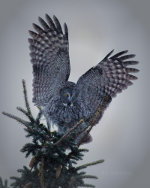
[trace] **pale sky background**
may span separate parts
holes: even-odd
[[[136,67],[141,70],[138,74],[139,79],[130,87],[125,91],[114,98],[99,124],[92,130],[93,142],[84,146],[91,150],[79,164],[82,164],[100,159],[106,159],[103,164],[88,168],[88,174],[98,175],[99,179],[87,182],[95,184],[97,188],[150,188],[150,120],[150,105],[149,101],[150,91],[149,77],[150,65],[149,59],[150,49],[150,0],[58,0],[29,0],[0,0],[0,96],[0,112],[4,111],[19,115],[21,114],[15,110],[17,106],[24,106],[21,80],[26,79],[30,104],[32,101],[32,67],[30,61],[27,37],[29,37],[28,32],[32,23],[37,21],[38,16],[44,17],[45,13],[52,15],[55,14],[59,19],[61,23],[66,22],[69,28],[70,53],[71,63],[71,73],[70,80],[75,81],[90,68],[98,63],[110,50],[115,49],[116,52],[127,49],[132,53],[137,54],[136,59],[141,63]],[[28,141],[25,137],[23,126],[0,114],[0,176],[7,178],[18,175],[16,170],[24,165],[28,165],[30,159],[25,159],[24,154],[19,151],[24,144]],[[32,111],[36,114],[36,109],[32,103]]]

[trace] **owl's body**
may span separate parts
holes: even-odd
[[[76,85],[72,83],[72,85],[70,86],[64,86],[61,91],[62,91],[60,95],[56,98],[52,98],[49,102],[45,107],[44,109],[44,113],[48,120],[48,121],[52,121],[54,124],[58,125],[59,131],[60,132],[65,132],[83,118],[83,113],[82,113],[79,101],[77,100],[77,96]],[[74,99],[74,100],[71,98],[67,100],[67,96],[64,95],[66,94],[71,95],[70,97],[75,94]]]
[[[70,70],[69,50],[68,33],[67,25],[64,23],[64,33],[57,18],[54,15],[53,20],[46,14],[47,24],[41,17],[39,20],[43,28],[42,28],[35,24],[32,25],[37,32],[29,31],[32,38],[29,39],[31,54],[31,61],[33,65],[33,73],[34,77],[33,84],[33,102],[37,105],[43,107],[43,112],[48,121],[56,124],[60,133],[64,133],[83,118],[85,120],[85,124],[89,122],[97,112],[101,106],[104,106],[95,124],[100,120],[104,111],[115,95],[132,84],[131,80],[138,79],[129,73],[133,73],[138,72],[138,69],[128,67],[128,66],[137,64],[137,61],[131,60],[135,55],[131,54],[127,55],[127,51],[123,51],[111,56],[113,50],[98,64],[90,69],[83,75],[79,79],[76,83],[68,81]],[[105,100],[107,97],[109,100]]]
[[[92,118],[93,114],[97,113],[93,111],[92,106],[89,105],[87,100],[87,108],[84,108],[81,101],[79,97],[79,93],[80,93],[78,90],[77,85],[72,83],[74,87],[70,86],[62,88],[63,93],[61,93],[59,97],[55,98],[52,98],[43,110],[44,113],[49,122],[53,122],[54,124],[58,125],[59,131],[60,132],[64,133],[65,132],[82,119],[83,119],[87,120]],[[105,96],[107,96],[103,93],[99,94],[101,95],[97,95],[97,99],[94,101],[93,99],[93,106],[94,104],[97,110],[102,103],[103,103],[103,99],[102,95]],[[65,102],[65,98],[68,98],[64,95],[68,93],[69,96],[70,93],[70,100],[66,100]],[[99,101],[99,103],[96,102]],[[89,110],[86,109],[89,108]],[[110,102],[109,100],[108,103]]]

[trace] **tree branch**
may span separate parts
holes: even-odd
[[[96,161],[82,165],[78,167],[75,168],[78,170],[83,169],[89,167],[87,166],[92,166],[97,164],[102,163],[105,161],[103,160],[100,160]]]
[[[29,126],[29,122],[25,121],[18,117],[14,115],[4,112],[2,112],[3,115],[8,116],[8,117],[13,119],[26,126],[29,130],[33,132],[33,129]]]
[[[23,90],[24,95],[25,103],[27,110],[31,117],[33,117],[31,112],[28,100],[27,93],[25,80],[22,80]]]
[[[84,119],[81,119],[78,123],[73,126],[65,135],[60,138],[60,140],[59,140],[53,145],[57,146],[64,140],[68,137],[69,137],[72,132],[79,126],[84,122]]]

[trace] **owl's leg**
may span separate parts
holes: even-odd
[[[92,141],[92,136],[89,134],[87,134],[87,130],[86,130],[88,126],[85,122],[83,123],[72,132],[75,133],[74,136],[74,140],[75,144],[80,145],[80,144],[84,144],[88,143]],[[62,123],[63,124],[59,124],[58,129],[58,133],[61,135],[63,135],[67,133],[73,126],[68,124]]]
[[[90,134],[86,135],[87,133],[88,132],[84,132],[78,136],[75,140],[75,142],[78,146],[79,143],[80,145],[85,144],[92,142],[92,140],[93,140],[91,135]]]
[[[79,132],[81,131],[81,133],[76,137],[75,142],[77,145],[84,144],[92,142],[92,140],[93,140],[91,135],[89,134],[87,134],[87,129],[85,129],[89,126],[84,122],[81,126]]]
[[[89,134],[84,138],[83,139],[81,143],[82,144],[86,144],[92,142],[93,139],[91,135]]]

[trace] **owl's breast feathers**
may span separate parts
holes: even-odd
[[[60,99],[56,99],[49,102],[49,103],[45,108],[44,113],[48,119],[48,120],[53,122],[54,123],[59,126],[65,126],[69,128],[70,128],[81,119],[82,119],[83,115],[80,106],[81,105],[76,102],[74,102],[73,105],[69,106],[64,105],[62,101]]]
[[[79,101],[74,102],[72,106],[65,106],[60,99],[56,99],[51,101],[50,102],[46,107],[44,111],[44,113],[48,120],[51,121],[59,127],[64,127],[65,131],[66,130],[70,128],[83,118],[86,120],[84,121],[91,125],[94,125],[98,123],[102,116],[104,111],[107,107],[111,101],[111,97],[107,95],[102,99],[101,103],[96,110],[95,113],[86,115],[85,114],[81,105],[79,102]]]

